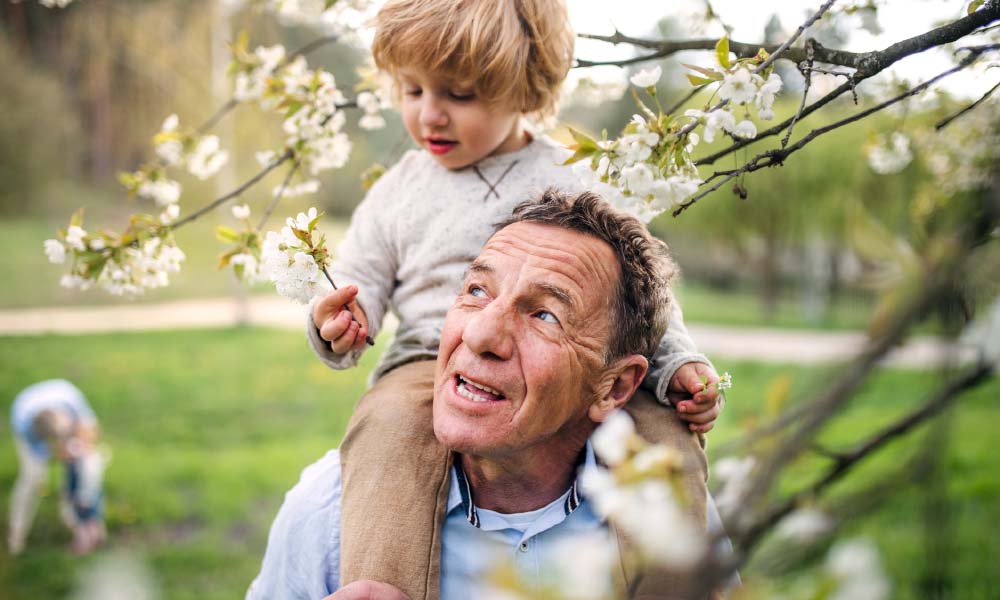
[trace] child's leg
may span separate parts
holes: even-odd
[[[685,518],[700,531],[707,530],[707,479],[708,467],[700,435],[690,431],[685,423],[679,419],[675,411],[658,403],[650,393],[640,388],[624,407],[635,422],[637,432],[648,442],[662,444],[679,452],[682,458],[683,475],[680,483],[684,497],[682,507]],[[690,573],[682,571],[657,570],[644,573],[634,597],[667,598],[685,599],[694,597],[697,586]],[[628,546],[632,543],[619,530],[615,530],[621,544]]]
[[[27,444],[20,439],[14,439],[19,462],[18,476],[12,492],[10,506],[8,548],[11,554],[16,554],[22,551],[32,524],[48,471],[48,464],[46,460],[39,458],[32,452]]]
[[[360,579],[371,579],[395,585],[414,600],[438,597],[440,573],[433,569],[439,562],[433,551],[440,546],[438,516],[444,514],[449,488],[450,453],[438,443],[433,433],[432,408],[435,361],[420,361],[398,367],[381,378],[359,401],[340,449],[343,478],[341,508],[341,553],[340,576],[342,585]]]

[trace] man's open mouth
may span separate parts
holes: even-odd
[[[507,398],[498,391],[485,385],[467,379],[460,375],[456,375],[456,389],[458,394],[474,402],[486,402],[501,401]]]

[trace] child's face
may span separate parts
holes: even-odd
[[[422,148],[426,149],[440,165],[450,169],[458,169],[471,165],[488,156],[514,151],[527,144],[527,136],[522,124],[520,113],[501,105],[492,105],[474,94],[470,85],[452,82],[417,69],[400,69],[399,82],[402,93],[402,113],[405,126],[412,139]]]

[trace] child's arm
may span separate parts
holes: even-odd
[[[392,236],[393,216],[399,213],[392,205],[399,195],[392,190],[395,184],[394,169],[391,169],[376,182],[355,211],[344,239],[338,246],[330,272],[339,289],[313,301],[307,316],[306,332],[312,349],[323,362],[333,369],[346,369],[355,365],[365,349],[365,335],[376,337],[393,292],[398,263]],[[355,325],[347,312],[341,309],[346,304],[359,322]]]
[[[368,327],[367,317],[356,301],[358,286],[350,285],[335,290],[313,303],[312,320],[322,339],[328,342],[334,353],[342,354],[352,350],[359,351],[364,349]]]
[[[671,308],[668,328],[651,362],[649,371],[641,386],[653,393],[658,401],[676,408],[681,419],[689,423],[689,429],[702,433],[709,431],[714,425],[720,411],[718,403],[718,392],[714,385],[703,386],[701,376],[705,377],[708,384],[718,382],[719,378],[710,361],[703,355],[699,353],[684,324],[680,307],[675,297],[671,294],[670,302]]]

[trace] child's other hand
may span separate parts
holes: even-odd
[[[356,301],[358,290],[356,285],[347,285],[331,292],[325,297],[315,303],[313,309],[313,321],[319,330],[321,338],[329,342],[334,353],[345,353],[351,350],[361,349],[365,346],[368,329],[367,317]],[[351,312],[356,318],[352,319]]]
[[[681,419],[688,422],[690,431],[706,433],[712,429],[722,409],[723,399],[715,384],[719,383],[719,377],[712,367],[702,363],[691,362],[683,365],[677,369],[669,383],[667,395],[669,400],[676,409]],[[704,376],[706,383],[702,384]]]

